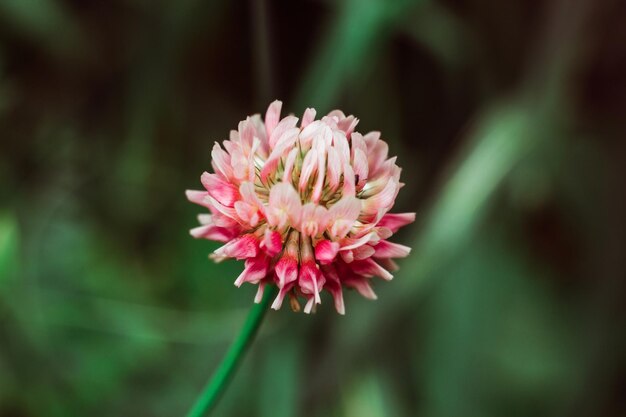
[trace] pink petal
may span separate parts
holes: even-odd
[[[310,123],[314,121],[316,113],[316,110],[312,108],[307,108],[304,113],[301,123],[301,128],[306,128]]]
[[[258,209],[254,206],[246,202],[242,201],[237,201],[234,205],[235,211],[242,223],[247,224],[251,227],[255,227],[258,223],[260,219]]]
[[[203,225],[214,224],[213,217],[211,214],[202,213],[197,216],[199,223]]]
[[[332,265],[327,265],[321,267],[323,273],[326,279],[325,288],[330,292],[333,297],[336,309],[339,314],[344,315],[345,313],[345,308],[342,291],[342,286],[338,275],[335,269]]]
[[[216,142],[213,147],[211,154],[212,160],[212,166],[215,172],[221,175],[225,179],[231,179],[233,176],[233,172],[231,164],[231,160],[230,155],[223,150],[217,142]]]
[[[227,243],[238,235],[237,230],[230,229],[217,226],[213,224],[210,224],[197,227],[190,230],[190,234],[195,238],[203,238],[207,239]]]
[[[349,264],[353,262],[354,260],[354,254],[352,250],[346,250],[348,251],[343,251],[339,252],[340,254],[341,259],[347,264]]]
[[[281,288],[271,307],[271,308],[275,310],[279,310],[281,308],[284,298],[289,291],[293,288],[294,284],[295,283],[291,283]]]
[[[318,120],[312,122],[302,129],[299,136],[299,140],[302,145],[307,148],[310,146],[314,137],[320,134],[325,125],[322,121]]]
[[[274,149],[278,141],[284,133],[293,128],[297,125],[298,118],[293,116],[287,116],[280,121],[276,126],[269,137],[269,143],[270,149]]]
[[[299,188],[302,193],[308,186],[308,181],[317,170],[318,166],[318,153],[314,150],[310,150],[306,155],[303,162],[299,180]]]
[[[359,247],[352,250],[354,260],[361,260],[369,258],[373,256],[375,252],[375,250],[372,246],[366,245],[364,245]]]
[[[239,221],[225,215],[211,207],[212,213],[213,211],[212,218],[212,222],[217,226],[229,229],[240,230],[241,225],[240,225]]]
[[[293,148],[289,153],[285,161],[285,165],[282,179],[283,182],[292,182],[292,176],[295,163],[298,151],[298,148]]]
[[[254,299],[254,302],[257,304],[261,302],[263,297],[265,285],[266,285],[265,282],[261,281],[258,286],[257,292]]]
[[[339,243],[330,241],[325,239],[318,242],[315,247],[315,258],[322,264],[327,264],[333,261],[335,258],[339,249]]]
[[[343,281],[344,285],[355,289],[364,297],[371,300],[376,300],[377,296],[371,287],[369,283],[369,279],[362,276],[355,276],[350,278]]]
[[[282,101],[276,100],[270,104],[267,110],[265,117],[265,126],[267,134],[267,138],[270,138],[274,130],[278,124],[280,119],[280,114],[282,106]]]
[[[402,227],[411,223],[415,221],[416,215],[415,213],[386,213],[380,220],[377,224],[377,226],[389,228],[394,234]]]
[[[343,185],[343,196],[355,196],[356,192],[355,175],[353,169],[351,165],[346,162],[343,167],[344,178]]]
[[[303,294],[313,295],[317,304],[321,303],[319,292],[322,290],[325,280],[314,261],[310,261],[308,262],[304,262],[301,266],[298,281],[299,287]]]
[[[352,262],[351,265],[352,270],[359,275],[363,275],[367,277],[376,276],[389,281],[393,278],[393,275],[391,274],[370,258],[366,259]]]
[[[260,245],[264,249],[268,256],[272,257],[276,255],[281,251],[282,247],[282,239],[281,234],[275,231],[269,230],[271,229],[266,229],[263,239]]]
[[[254,138],[256,135],[256,129],[250,117],[247,118],[247,119],[239,123],[238,129],[240,137],[240,141],[243,146],[243,149],[250,149],[252,146]]]
[[[380,139],[381,133],[378,131],[372,131],[363,136],[363,139],[366,145],[367,149],[367,154],[368,154],[375,148],[376,144]]]
[[[388,228],[384,227],[376,227],[374,228],[375,232],[379,238],[379,240],[385,240],[392,236],[393,232]]]
[[[346,238],[342,239],[340,244],[341,246],[339,250],[341,251],[350,250],[360,247],[371,241],[378,240],[374,232],[367,234],[358,238]]]
[[[296,259],[290,256],[285,255],[278,261],[275,267],[275,272],[278,279],[278,287],[283,288],[287,285],[297,280],[298,276],[298,264]]]
[[[264,215],[265,213],[264,206],[256,193],[252,182],[243,182],[239,188],[239,193],[242,199],[242,201],[235,202],[234,207],[237,214],[243,223],[250,225],[251,227],[255,227]]]
[[[334,109],[327,114],[327,117],[332,118],[333,118],[338,121],[339,120],[343,119],[346,117],[344,112],[338,109]]]
[[[310,314],[312,311],[315,304],[315,297],[311,296],[308,296],[308,299],[304,308],[303,312],[306,314]]]
[[[325,156],[321,153],[319,158],[318,156],[318,166],[317,171],[318,173],[316,181],[311,197],[312,201],[317,204],[320,200],[322,195],[323,187],[325,180],[325,171],[326,173],[325,164]]]
[[[225,216],[238,222],[239,218],[235,209],[230,207],[225,206],[219,202],[209,194],[206,198],[207,203],[210,204],[210,208],[211,208]]]
[[[398,184],[391,177],[381,192],[363,200],[363,213],[367,215],[376,215],[381,208],[386,209],[392,207],[399,190]]]
[[[327,158],[328,158],[326,175],[328,179],[328,185],[331,190],[335,190],[339,185],[340,181],[340,177],[342,173],[342,164],[340,163],[340,159],[336,149],[333,147],[329,147],[328,152]]]
[[[244,180],[249,178],[249,161],[246,155],[242,149],[240,145],[234,148],[230,151],[231,157],[231,163],[233,170],[233,175],[235,179],[240,180]]]
[[[312,137],[310,141],[305,143],[309,144],[321,154],[325,154],[327,149],[332,146],[333,138],[333,131],[328,125],[322,124]],[[301,139],[304,137],[301,135]]]
[[[266,214],[268,222],[271,226],[275,226],[282,230],[287,224],[298,225],[301,208],[300,198],[298,194],[291,184],[282,182],[273,186],[270,192],[269,201],[269,205],[266,210]]]
[[[258,239],[252,234],[246,234],[234,240],[219,248],[214,252],[213,257],[217,259],[231,258],[235,258],[239,260],[249,258],[255,257],[258,255],[259,245]]]
[[[385,161],[378,171],[379,172],[375,175],[393,178],[395,182],[399,182],[399,178],[401,173],[401,169],[397,166],[396,161],[398,160],[395,156]]]
[[[337,131],[333,131],[333,145],[336,149],[339,157],[342,164],[350,163],[350,148],[347,140],[343,132]]]
[[[272,174],[276,172],[280,160],[286,152],[291,151],[295,144],[298,136],[299,129],[295,128],[287,131],[281,136],[279,141],[275,145],[270,155],[266,161],[261,171],[261,179],[263,182],[267,182],[267,178]]]
[[[337,203],[330,207],[329,212],[329,231],[332,238],[341,238],[345,237],[352,227],[359,215],[361,210],[361,201],[355,197],[351,196],[343,196]]]
[[[326,229],[328,222],[328,211],[325,207],[309,202],[302,207],[300,222],[297,229],[305,235],[314,237],[321,233]]]
[[[397,271],[399,268],[398,264],[390,258],[376,258],[376,261],[380,266],[389,271]]]
[[[235,201],[237,201],[240,197],[237,187],[230,183],[220,178],[215,174],[211,174],[207,172],[204,172],[201,177],[201,182],[207,190],[209,194],[222,204],[229,207],[233,207]]]
[[[406,257],[410,253],[411,249],[410,247],[395,243],[384,240],[381,240],[375,247],[375,257],[380,258],[399,258]]]
[[[205,200],[208,195],[209,194],[205,191],[191,190],[186,190],[185,194],[186,194],[187,199],[191,202],[205,207],[209,207],[209,205]]]
[[[265,207],[263,203],[259,198],[255,190],[255,185],[251,182],[243,182],[239,188],[239,193],[243,201],[257,208],[259,212],[264,213],[264,209]]]
[[[354,130],[359,121],[358,119],[353,116],[349,116],[342,119],[337,123],[337,127],[341,130],[345,132],[346,136],[346,137],[350,138],[352,133]]]
[[[260,140],[259,154],[265,159],[269,150],[268,139],[267,140],[266,128],[264,123],[261,119],[260,115],[257,114],[250,117],[250,121],[254,126],[256,131],[255,136]]]
[[[379,140],[374,145],[372,149],[368,149],[368,156],[369,168],[370,176],[374,177],[378,174],[378,170],[383,166],[383,164],[387,158],[388,152],[388,146],[386,142]]]
[[[359,133],[358,132],[354,132],[351,137],[351,144],[352,158],[354,158],[354,153],[355,155],[356,150],[361,150],[366,156],[368,153],[368,151],[366,143],[363,136]]]
[[[239,287],[245,282],[249,282],[255,284],[261,280],[266,277],[267,272],[269,265],[269,260],[265,255],[261,254],[262,255],[252,258],[246,259],[245,264],[245,268],[243,272],[238,277],[234,284]]]
[[[354,155],[353,166],[355,177],[355,182],[358,184],[364,184],[368,177],[368,164],[366,155],[361,149],[356,149]]]
[[[248,182],[254,182],[256,174],[255,161],[258,156],[258,149],[260,145],[260,141],[257,137],[253,137],[253,145],[248,157]]]

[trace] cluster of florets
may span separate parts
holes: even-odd
[[[324,289],[333,296],[336,309],[341,315],[345,312],[342,289],[346,287],[355,289],[366,298],[376,299],[369,280],[375,276],[389,280],[397,266],[392,259],[406,256],[411,249],[388,240],[398,229],[414,220],[415,213],[390,214],[390,210],[402,185],[399,180],[401,170],[396,164],[396,157],[388,158],[388,146],[377,131],[363,135],[354,131],[359,119],[336,110],[316,121],[314,109],[306,109],[299,127],[293,114],[280,119],[281,101],[275,101],[268,108],[264,123],[259,115],[250,116],[230,133],[230,139],[223,142],[223,148],[216,142],[212,151],[213,173],[203,172],[201,179],[205,191],[187,191],[189,200],[209,209],[210,213],[199,215],[200,226],[191,230],[192,236],[226,243],[209,256],[217,261],[229,258],[245,260],[245,268],[234,284],[239,286],[246,282],[259,285],[255,301],[259,303],[266,285],[277,285],[279,292],[271,308],[279,309],[287,295],[294,310],[300,310],[299,297],[307,300],[303,311],[310,313],[321,301],[320,294]]]

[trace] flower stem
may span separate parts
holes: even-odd
[[[202,417],[211,411],[216,405],[253,340],[258,330],[270,303],[277,293],[277,288],[273,285],[267,285],[265,289],[264,295],[260,303],[253,305],[239,334],[228,350],[224,358],[211,378],[197,399],[194,405],[187,415],[187,417]]]

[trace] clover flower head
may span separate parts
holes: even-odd
[[[387,240],[401,227],[414,221],[415,213],[389,214],[402,184],[399,180],[401,170],[396,164],[396,157],[388,158],[388,146],[377,131],[363,135],[354,131],[359,120],[336,109],[317,121],[315,109],[307,108],[298,127],[298,119],[292,115],[280,118],[282,102],[275,101],[269,105],[264,122],[259,115],[254,115],[239,123],[238,129],[230,131],[230,139],[214,145],[211,156],[214,173],[204,172],[201,177],[203,191],[187,190],[187,196],[190,201],[207,208],[211,214],[199,214],[200,226],[191,230],[192,236],[226,243],[209,256],[217,261],[232,258],[245,261],[245,269],[234,282],[237,287],[246,282],[259,285],[255,301],[260,302],[266,285],[276,285],[280,290],[271,307],[278,310],[287,295],[293,310],[300,310],[299,298],[305,300],[304,312],[310,313],[321,300],[320,294],[324,289],[331,294],[337,311],[344,315],[343,288],[353,288],[367,298],[375,300],[376,296],[369,283],[374,276],[390,281],[397,266],[393,259],[407,256],[411,248]]]

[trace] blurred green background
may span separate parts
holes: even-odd
[[[253,285],[236,289],[232,283],[243,267],[239,262],[215,264],[206,257],[218,245],[188,236],[200,209],[185,201],[184,189],[199,187],[199,175],[210,166],[210,147],[248,114],[263,112],[271,99],[283,99],[284,109],[299,116],[308,105],[323,113],[337,107],[360,118],[359,131],[380,130],[405,171],[396,211],[417,211],[417,221],[395,239],[414,248],[391,283],[375,282],[379,300],[374,303],[348,292],[346,317],[337,316],[327,296],[316,315],[293,314],[288,308],[268,314],[261,333],[214,415],[278,417],[297,416],[626,416],[626,143],[626,4],[617,0],[495,1],[475,0],[212,1],[200,0],[0,0],[0,416],[184,416],[241,325],[255,293]]]

